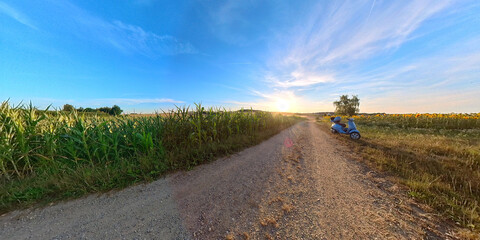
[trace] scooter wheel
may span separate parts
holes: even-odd
[[[331,128],[331,132],[334,134],[338,133],[336,130],[332,129]]]
[[[355,132],[350,134],[350,138],[354,140],[359,140],[361,137],[360,133]]]

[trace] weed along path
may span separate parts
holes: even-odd
[[[176,173],[151,183],[139,185],[120,191],[107,194],[89,196],[81,199],[55,204],[49,207],[11,212],[0,217],[0,239],[377,239],[450,239],[449,230],[431,214],[423,210],[402,195],[397,187],[348,157],[347,149],[337,144],[311,120],[297,124],[262,143],[226,158],[197,167],[191,171]]]

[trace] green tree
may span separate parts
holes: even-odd
[[[63,106],[63,111],[73,111],[75,108],[72,106],[74,105],[66,104]]]
[[[111,114],[111,108],[109,107],[103,107],[96,109],[101,112],[108,113],[106,114]]]
[[[120,115],[123,111],[119,106],[115,105],[114,106],[110,108],[111,107],[102,107],[97,109],[98,111],[106,113],[112,115]]]
[[[348,95],[342,95],[339,101],[336,101],[333,103],[335,107],[335,113],[341,115],[346,115],[351,116],[357,114],[359,111],[360,99],[356,96],[358,95],[353,95],[352,98],[349,98]]]
[[[115,105],[111,108],[110,113],[112,115],[116,115],[114,116],[120,115],[123,111],[119,106]]]

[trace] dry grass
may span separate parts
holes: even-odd
[[[427,204],[462,226],[476,231],[480,231],[480,129],[466,129],[410,128],[386,125],[381,123],[381,117],[374,121],[357,125],[362,134],[362,139],[358,141],[351,141],[348,136],[336,135],[337,139],[343,142],[361,156],[363,161],[372,167],[395,176],[398,181],[409,188],[408,194],[419,201]],[[330,122],[320,121],[323,130],[329,131]]]
[[[260,224],[265,227],[269,225],[271,225],[275,227],[276,228],[278,228],[278,224],[275,218],[271,217],[266,217],[260,221]]]
[[[234,240],[235,238],[233,234],[231,233],[227,235],[226,235],[225,239],[228,240]]]
[[[283,198],[279,196],[279,197],[272,198],[269,202],[269,206],[270,205],[273,203],[278,202],[282,202],[283,200]]]
[[[457,237],[462,240],[476,240],[480,239],[480,234],[478,233],[473,232],[469,230],[467,230],[463,229],[465,230],[461,230],[457,233]]]
[[[293,210],[293,206],[289,204],[284,203],[282,206],[282,210],[287,213],[291,212]]]
[[[250,239],[250,235],[246,232],[243,232],[242,237],[243,235],[244,240],[249,240]]]
[[[270,234],[266,233],[265,235],[265,239],[268,240],[273,240],[274,239]]]

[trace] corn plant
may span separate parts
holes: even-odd
[[[50,168],[73,169],[84,166],[96,167],[117,164],[124,161],[133,162],[137,159],[151,159],[153,166],[167,164],[170,169],[189,167],[198,164],[213,156],[209,147],[239,136],[248,136],[254,140],[259,132],[272,130],[277,131],[293,124],[297,119],[264,112],[250,110],[228,111],[217,108],[210,108],[206,109],[200,104],[195,104],[195,110],[188,107],[177,107],[176,109],[151,116],[141,117],[120,116],[114,117],[110,116],[80,113],[75,111],[69,112],[42,110],[38,110],[31,104],[26,106],[22,105],[12,106],[6,101],[0,105],[0,177],[8,180],[28,177]]]

